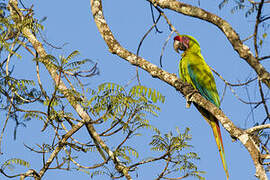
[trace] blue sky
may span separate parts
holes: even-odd
[[[93,20],[90,10],[90,1],[84,1],[76,2],[60,0],[56,1],[47,0],[36,2],[30,2],[24,3],[29,6],[34,3],[35,16],[42,18],[46,15],[47,19],[44,23],[44,35],[48,41],[56,46],[66,45],[60,50],[56,50],[48,46],[46,48],[47,52],[56,56],[61,55],[67,55],[74,50],[79,50],[81,59],[88,58],[98,63],[100,75],[88,80],[92,88],[104,82],[113,82],[124,85],[135,76],[136,68],[130,64],[109,52],[107,47],[100,35]],[[191,128],[192,139],[190,143],[195,147],[191,150],[198,153],[201,159],[197,164],[199,169],[207,172],[205,176],[207,180],[226,179],[225,175],[212,132],[209,126],[193,106],[189,109],[185,109],[185,98],[172,87],[157,79],[153,79],[149,74],[139,70],[140,78],[143,85],[159,90],[166,98],[165,104],[160,104],[161,110],[159,117],[152,117],[153,124],[164,133],[171,131],[175,133],[176,126],[182,131],[187,127]],[[227,80],[234,83],[245,80],[255,75],[252,69],[239,57],[220,30],[213,25],[206,22],[169,11],[164,11],[180,33],[194,36],[201,45],[202,53],[207,63],[217,71]],[[103,5],[106,20],[115,36],[122,46],[135,53],[140,40],[144,34],[152,25],[149,3],[143,0],[138,1],[124,0],[110,1],[104,0]],[[28,122],[26,128],[19,128],[17,140],[13,141],[12,136],[14,124],[10,120],[3,146],[5,157],[0,156],[0,161],[4,161],[8,157],[16,156],[30,161],[31,167],[39,170],[41,166],[41,157],[24,149],[22,143],[33,145],[53,135],[48,131],[40,134],[43,124],[39,121],[33,120]],[[222,128],[222,133],[227,163],[231,180],[246,179],[254,180],[255,169],[252,161],[246,149],[238,142],[233,142],[229,134]],[[218,2],[212,1],[200,1],[200,7],[218,15],[228,21],[239,34],[242,39],[248,37],[253,31],[254,20],[252,16],[245,18],[244,12],[240,11],[234,14],[230,13],[231,3],[219,11]],[[240,128],[248,128],[254,124],[253,119],[249,116],[250,107],[239,102],[228,89],[221,107],[227,116]],[[170,32],[164,20],[162,18],[158,26],[163,33],[159,34],[153,31],[145,40],[140,51],[140,55],[152,63],[159,65],[159,59],[162,47]],[[172,46],[172,40],[170,40],[163,55],[163,69],[169,72],[177,74],[180,55],[175,53]],[[45,175],[44,179],[53,179],[60,177],[67,180],[77,178],[83,180],[89,179],[88,175],[83,173],[50,170]],[[31,56],[26,56],[17,62],[18,76],[25,76],[25,78],[33,78],[33,74],[25,74],[25,69],[34,67]],[[154,179],[157,175],[158,163],[139,171],[138,179]],[[249,88],[252,101],[259,97],[255,93],[256,87],[253,83]],[[221,94],[225,85],[219,78],[215,76],[218,90]],[[247,96],[244,89],[239,88],[235,91],[242,97],[247,100]],[[256,119],[264,118],[263,111],[258,110],[255,115]],[[84,131],[79,135],[87,141],[88,136]],[[48,82],[46,71],[42,73],[44,82]],[[141,151],[149,151],[135,143]],[[144,141],[144,137],[138,138],[136,142]],[[110,179],[106,177],[98,177],[95,179]],[[197,1],[193,1],[194,5],[198,6]],[[93,160],[89,156],[89,161]],[[84,163],[89,162],[85,159]],[[191,177],[186,179],[195,179]]]

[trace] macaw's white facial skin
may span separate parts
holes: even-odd
[[[174,45],[173,43],[174,49],[178,54],[180,49],[181,52],[182,51],[184,51],[188,49],[189,45],[189,41],[190,41],[188,37],[184,36],[176,36],[174,39]]]

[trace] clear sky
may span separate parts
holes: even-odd
[[[79,50],[81,59],[88,58],[98,63],[100,75],[89,80],[90,86],[95,87],[104,82],[114,82],[125,86],[135,75],[137,69],[130,64],[109,52],[105,43],[101,37],[93,20],[90,10],[90,1],[45,0],[47,1],[33,1],[25,3],[28,7],[33,3],[36,17],[42,18],[46,15],[47,19],[44,23],[45,28],[43,34],[50,43],[56,46],[61,46],[67,43],[62,50],[55,50],[50,47],[46,47],[47,52],[56,56],[68,54],[74,50]],[[195,147],[191,150],[198,153],[201,159],[197,164],[199,169],[207,172],[205,176],[207,180],[226,179],[219,155],[210,126],[206,122],[193,106],[189,109],[185,109],[185,100],[182,95],[173,88],[158,79],[154,79],[147,73],[139,70],[140,78],[143,85],[159,90],[166,97],[165,104],[160,104],[161,110],[159,117],[152,117],[153,124],[164,133],[171,131],[175,133],[176,126],[182,131],[187,127],[191,128],[192,139],[190,143]],[[234,83],[245,80],[250,77],[254,77],[254,72],[237,54],[219,29],[213,25],[206,22],[169,11],[165,11],[172,23],[180,33],[193,35],[201,45],[202,53],[207,63],[217,71],[227,80]],[[139,43],[144,34],[152,25],[151,14],[149,4],[146,0],[116,0],[112,1],[104,0],[104,13],[111,30],[122,46],[135,53]],[[0,161],[4,161],[8,157],[19,157],[29,161],[32,168],[39,170],[41,166],[41,157],[31,152],[22,149],[22,143],[33,145],[40,142],[40,138],[44,138],[51,134],[39,133],[43,125],[40,121],[29,121],[26,128],[19,128],[17,140],[13,141],[12,136],[4,138],[3,150],[6,157],[0,156]],[[247,179],[254,180],[255,169],[248,153],[241,143],[233,142],[229,134],[222,127],[221,132],[223,137],[226,159],[231,180]],[[254,22],[253,16],[246,18],[241,10],[232,15],[230,11],[232,4],[228,4],[225,8],[219,11],[218,2],[208,0],[200,2],[200,7],[218,15],[228,21],[240,35],[241,38],[246,38],[252,33]],[[221,106],[226,115],[240,128],[248,128],[254,124],[254,120],[250,114],[250,107],[239,102],[228,89]],[[163,33],[159,34],[153,31],[145,40],[141,48],[140,55],[152,63],[158,65],[162,47],[170,32],[164,20],[162,18],[158,26]],[[163,57],[163,69],[169,72],[177,74],[180,55],[174,52],[171,39],[166,47]],[[45,180],[60,178],[68,180],[76,178],[83,180],[89,179],[88,174],[82,173],[50,170],[45,175]],[[137,178],[143,180],[156,178],[158,172],[156,170],[157,163],[143,171]],[[24,70],[32,66],[33,62],[30,56],[19,61],[21,70],[17,73],[24,76]],[[221,96],[225,85],[219,78],[215,76],[218,90]],[[248,99],[244,89],[239,88],[235,90],[244,99]],[[255,93],[253,84],[250,88],[252,101],[259,97]],[[13,123],[11,120],[6,133],[13,133]],[[258,110],[254,118],[263,118]],[[145,147],[139,147],[141,152],[146,151]],[[98,176],[94,179],[110,179]],[[138,138],[137,142],[145,140],[143,138]],[[192,1],[197,7],[198,1]],[[84,134],[87,140],[87,134],[81,133],[83,137]],[[93,160],[89,156],[89,161]],[[191,177],[186,179],[195,179]]]

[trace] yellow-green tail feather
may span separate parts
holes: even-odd
[[[208,112],[199,106],[195,104],[196,107],[203,116],[206,121],[210,124],[211,128],[212,128],[216,143],[218,147],[219,152],[222,162],[224,170],[226,174],[227,180],[229,179],[229,175],[227,165],[225,158],[225,154],[224,150],[223,143],[220,130],[219,124],[217,119]]]
[[[211,115],[210,116],[210,121],[209,121],[212,128],[216,143],[218,147],[219,153],[222,161],[223,167],[227,177],[227,179],[229,179],[229,175],[227,166],[225,158],[225,154],[224,150],[223,143],[222,139],[219,125],[217,120]]]

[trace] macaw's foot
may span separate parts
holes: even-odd
[[[194,90],[196,91],[190,92],[192,93],[187,94],[185,98],[186,98],[186,108],[190,108],[192,101],[191,99],[194,93],[195,95],[195,93],[199,91]]]

